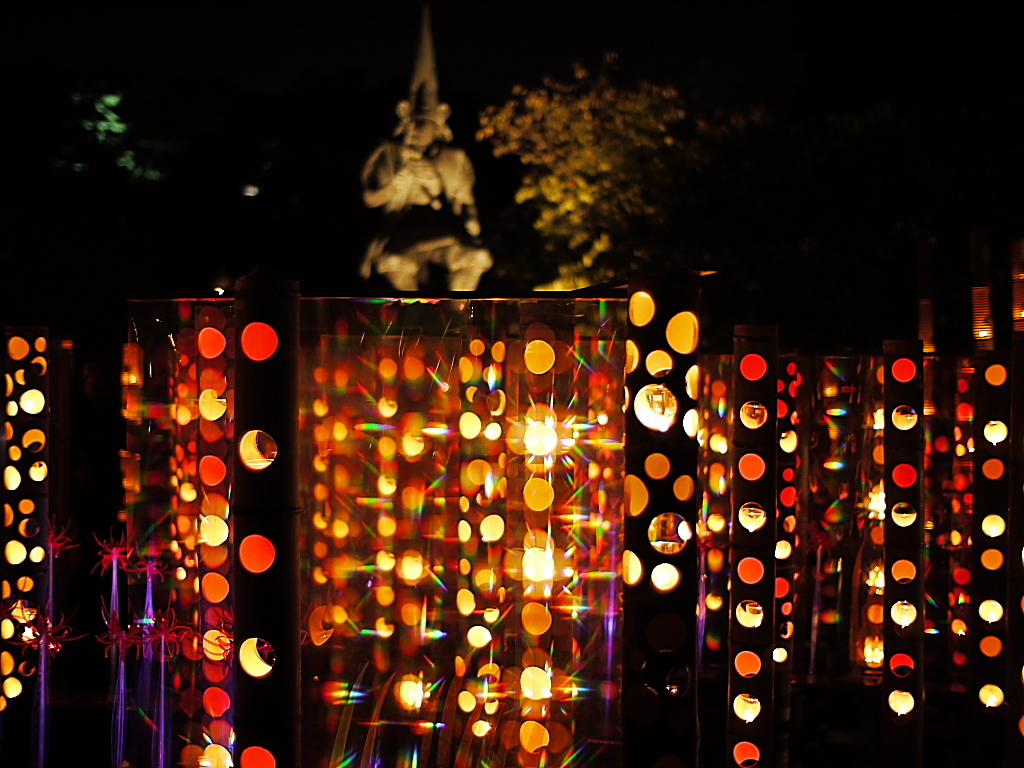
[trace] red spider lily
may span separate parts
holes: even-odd
[[[127,570],[128,558],[133,554],[133,549],[127,542],[126,536],[122,534],[121,538],[101,541],[94,533],[95,540],[100,546],[101,559],[93,569],[100,567],[102,576],[111,567]]]
[[[75,543],[73,538],[68,533],[71,524],[67,524],[56,533],[51,526],[49,534],[49,544],[54,558],[59,557],[62,552],[80,546],[80,543]]]
[[[62,614],[60,621],[53,625],[49,616],[39,611],[34,619],[26,622],[20,637],[16,638],[15,642],[21,644],[23,654],[30,648],[40,651],[45,640],[45,648],[51,657],[55,657],[65,643],[80,639],[86,635],[69,637],[71,629]]]
[[[165,656],[173,656],[180,653],[181,644],[192,631],[188,626],[175,623],[176,616],[172,607],[164,611],[156,611],[153,624],[143,631],[142,642],[146,652],[150,653],[155,648],[163,647]]]
[[[169,568],[168,564],[158,558],[150,557],[143,558],[139,557],[130,567],[135,574],[141,576],[145,576],[151,579],[156,579],[163,581],[169,572]]]
[[[138,626],[121,627],[116,620],[111,618],[109,611],[104,603],[101,609],[104,621],[108,628],[107,631],[97,636],[97,640],[106,646],[104,655],[109,658],[111,651],[116,647],[123,659],[126,655],[128,650],[135,648],[137,658],[143,642],[142,633]]]

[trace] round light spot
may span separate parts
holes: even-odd
[[[1002,605],[996,600],[988,599],[981,602],[978,607],[978,613],[980,618],[987,623],[994,623],[1002,619],[1004,613]]]
[[[681,577],[679,570],[675,566],[668,563],[661,563],[653,568],[651,574],[651,582],[657,592],[666,593],[673,591],[679,585]]]
[[[917,470],[911,464],[903,463],[894,467],[892,471],[892,480],[899,488],[910,488],[917,480]]]
[[[543,603],[535,602],[529,602],[524,607],[521,614],[522,623],[527,632],[533,635],[540,635],[548,631],[552,624],[552,617],[550,611]]]
[[[477,648],[482,648],[491,642],[492,637],[490,631],[485,627],[481,625],[477,625],[470,628],[467,632],[467,640],[472,647]]]
[[[888,703],[890,708],[896,715],[901,716],[908,714],[914,709],[915,703],[913,695],[907,691],[895,690],[888,695]]]
[[[206,327],[199,332],[197,344],[200,354],[207,359],[217,358],[226,348],[226,339],[221,331],[213,327]]]
[[[275,757],[268,749],[258,746],[250,746],[243,751],[240,760],[241,764],[241,768],[276,768],[277,763]]]
[[[43,481],[47,477],[48,471],[46,463],[41,461],[38,461],[29,466],[28,475],[32,481],[39,482]]]
[[[526,345],[524,353],[524,358],[527,369],[532,373],[537,374],[543,374],[551,370],[555,362],[555,352],[552,346],[546,341],[539,339],[535,339]]]
[[[644,463],[645,472],[651,479],[658,480],[665,478],[671,470],[671,463],[666,455],[660,453],[654,453],[647,456]]]
[[[917,425],[918,421],[918,415],[914,409],[907,405],[900,405],[895,408],[892,413],[891,418],[893,426],[902,431],[906,431],[911,429]]]
[[[997,657],[1002,653],[1003,647],[1002,641],[997,637],[989,635],[982,638],[979,644],[979,649],[984,656],[991,658]]]
[[[749,532],[753,533],[761,529],[765,524],[767,520],[767,516],[762,506],[754,502],[747,502],[740,507],[737,517],[742,527]]]
[[[981,523],[981,528],[984,534],[993,538],[1001,536],[1006,531],[1006,524],[1004,518],[999,515],[993,514],[989,514],[984,517]]]
[[[276,558],[276,550],[271,540],[264,536],[257,534],[250,534],[244,538],[239,546],[239,559],[243,567],[251,573],[262,573],[268,570],[273,564]]]
[[[891,369],[892,376],[897,382],[906,383],[912,380],[916,375],[916,366],[914,362],[908,358],[900,358],[893,362]]]
[[[625,369],[625,373],[631,373],[635,371],[639,363],[640,353],[636,344],[633,340],[629,339],[626,342],[625,352],[626,350]]]
[[[640,478],[634,475],[626,475],[624,482],[624,492],[627,514],[634,517],[639,515],[645,511],[649,502],[649,494],[646,486]]]
[[[537,721],[532,720],[528,720],[523,722],[520,728],[519,737],[520,743],[525,750],[530,753],[535,753],[547,746],[550,742],[550,734],[546,727]]]
[[[699,322],[697,317],[693,312],[686,311],[675,314],[669,321],[666,327],[666,338],[670,347],[679,354],[692,354],[696,349],[699,342]]]
[[[252,677],[259,679],[265,678],[271,674],[275,660],[273,648],[266,641],[259,638],[247,638],[242,643],[239,649],[239,664],[246,673]]]
[[[741,457],[737,463],[737,468],[741,477],[750,482],[754,482],[761,479],[764,475],[766,470],[766,465],[765,461],[760,455],[753,453],[747,453]]]
[[[765,573],[765,566],[760,560],[754,557],[745,557],[737,565],[737,574],[742,582],[749,585],[756,584],[761,581]]]
[[[229,535],[229,528],[227,522],[223,519],[214,515],[202,516],[199,527],[200,541],[203,545],[218,546],[224,543],[227,539]]]
[[[45,397],[41,391],[37,389],[29,389],[24,392],[19,399],[19,404],[22,410],[31,415],[38,415],[44,410],[46,402]]]
[[[760,760],[760,750],[756,745],[748,741],[741,741],[736,744],[733,749],[733,758],[736,764],[741,768],[752,768],[757,765]]]
[[[479,527],[482,540],[486,542],[495,542],[500,540],[504,534],[505,526],[504,520],[499,514],[492,514],[484,518],[481,522]]]
[[[740,372],[743,377],[750,381],[758,381],[767,373],[768,367],[767,362],[761,355],[754,353],[748,353],[740,360]]]
[[[987,422],[983,429],[984,438],[989,442],[994,445],[998,444],[1005,440],[1008,436],[1008,429],[1005,423],[1001,421],[995,420]]]
[[[999,686],[992,684],[985,684],[979,690],[979,699],[987,708],[991,708],[999,706],[1004,702],[1004,695],[1002,690]]]
[[[199,466],[199,474],[204,484],[208,486],[215,486],[224,481],[227,471],[226,465],[222,459],[214,455],[205,455],[200,459]]]
[[[462,412],[459,421],[459,431],[462,437],[468,440],[474,439],[478,437],[482,429],[482,422],[479,416],[472,412]]]
[[[899,502],[893,506],[891,513],[891,517],[894,523],[900,527],[908,527],[916,521],[917,517],[917,511],[911,504],[904,502]]]
[[[5,546],[5,560],[12,565],[18,565],[24,562],[28,555],[27,549],[23,543],[16,539],[10,539]]]
[[[21,484],[21,476],[17,469],[12,465],[8,465],[4,470],[4,487],[9,491],[15,491]]]
[[[766,424],[770,416],[768,409],[760,403],[753,401],[749,401],[740,408],[739,418],[744,427],[748,429],[754,430],[758,429]]]
[[[663,350],[656,350],[647,355],[645,363],[647,371],[656,378],[664,377],[672,371],[674,362],[670,354]]]
[[[996,458],[988,458],[982,465],[982,473],[985,478],[994,481],[999,479],[1003,476],[1005,468],[1004,462]]]
[[[734,666],[737,672],[741,677],[748,678],[753,677],[760,673],[762,666],[760,658],[756,653],[748,650],[738,652],[734,660]]]
[[[892,564],[891,570],[892,576],[898,583],[903,584],[909,583],[915,578],[917,571],[915,566],[910,560],[901,559]]]
[[[228,596],[230,589],[228,581],[222,574],[215,572],[209,572],[202,577],[202,592],[204,597],[211,603],[220,603]]]
[[[994,548],[990,548],[983,551],[980,558],[980,562],[985,569],[992,571],[997,570],[1003,566],[1004,562],[1004,558],[1003,553],[999,550]]]
[[[648,384],[641,388],[637,393],[634,400],[634,411],[639,421],[648,428],[656,431],[665,432],[675,423],[679,408],[677,399],[669,388],[660,384]]]
[[[520,689],[524,698],[535,700],[542,700],[551,698],[551,678],[545,670],[535,666],[527,666],[520,675]]]
[[[8,342],[7,348],[10,359],[14,361],[19,361],[23,359],[30,353],[31,349],[27,341],[23,338],[19,336],[12,336]]]
[[[208,421],[215,421],[222,417],[227,409],[227,400],[219,397],[215,389],[209,388],[203,390],[200,394],[198,401],[199,410],[202,417]]]
[[[277,332],[269,324],[257,321],[248,324],[243,330],[241,336],[241,344],[243,352],[249,359],[257,362],[267,360],[276,352],[279,342]]]
[[[648,536],[652,547],[661,554],[674,555],[682,551],[692,536],[692,531],[690,526],[681,515],[674,513],[662,513],[653,519],[648,529]]]
[[[655,314],[656,309],[654,299],[649,293],[642,291],[638,291],[631,296],[629,300],[628,311],[629,320],[634,325],[640,327],[644,326],[651,322]]]
[[[908,627],[916,621],[917,615],[917,609],[913,604],[905,600],[902,600],[894,602],[890,609],[890,615],[893,621],[899,626],[904,628]]]
[[[695,488],[695,484],[693,478],[687,475],[682,475],[675,480],[673,484],[673,493],[676,498],[681,501],[689,501],[693,496]]]
[[[26,431],[22,438],[22,445],[27,452],[34,453],[39,453],[45,447],[46,441],[46,435],[41,429],[33,428]]]
[[[744,600],[737,605],[735,612],[737,621],[741,626],[752,629],[760,627],[764,619],[764,610],[760,603],[750,600]]]
[[[532,421],[526,428],[523,441],[526,448],[533,456],[548,456],[558,448],[558,436],[556,430],[547,423],[540,421]]]
[[[986,382],[991,386],[996,387],[1003,385],[1007,379],[1007,369],[1002,364],[994,364],[987,367],[984,374]]]
[[[253,472],[262,472],[270,466],[278,454],[278,447],[273,437],[267,433],[260,430],[251,430],[243,434],[239,442],[239,455],[244,467]]]
[[[524,501],[528,508],[535,511],[542,511],[548,509],[554,501],[554,491],[551,485],[546,479],[539,477],[531,477],[526,483],[524,487],[523,496]]]
[[[747,723],[753,722],[757,718],[761,711],[761,705],[759,700],[755,697],[746,693],[741,693],[734,698],[733,705],[733,710],[737,717]]]
[[[630,550],[624,550],[622,557],[621,566],[624,583],[629,586],[635,586],[641,582],[644,576],[644,569],[642,561],[635,553]]]

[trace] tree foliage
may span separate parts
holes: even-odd
[[[704,160],[699,141],[685,138],[682,129],[687,114],[675,88],[642,82],[632,89],[615,86],[604,73],[596,77],[577,64],[572,82],[564,83],[547,78],[540,88],[514,87],[512,97],[504,105],[488,107],[482,114],[477,139],[491,142],[495,157],[516,156],[527,168],[515,197],[517,203],[530,206],[536,214],[533,223],[548,251],[563,254],[558,260],[559,278],[550,287],[574,288],[619,277],[639,262],[652,261],[664,256],[655,239],[638,237],[637,232],[664,229],[672,215],[671,187],[682,168],[699,166]]]

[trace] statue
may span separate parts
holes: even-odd
[[[453,291],[475,291],[481,275],[494,264],[489,252],[479,244],[480,227],[473,191],[475,178],[472,164],[463,150],[447,145],[452,137],[447,121],[451,108],[438,100],[438,85],[428,9],[424,8],[420,45],[412,79],[409,100],[400,102],[395,110],[400,120],[394,139],[384,142],[370,156],[362,171],[363,199],[368,208],[383,208],[384,224],[381,233],[371,242],[360,269],[361,277],[368,279],[373,268],[388,279],[396,290],[414,291],[425,278],[430,264],[443,265],[448,271],[448,286]]]

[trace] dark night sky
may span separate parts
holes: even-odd
[[[82,285],[104,298],[205,293],[221,270],[236,278],[257,263],[285,261],[311,294],[352,293],[355,267],[374,222],[359,202],[357,172],[369,149],[394,126],[393,104],[405,95],[418,32],[420,3],[337,3],[211,7],[156,5],[117,8],[91,5],[2,11],[0,57],[6,88],[3,140],[9,199],[1,212],[0,258],[14,266],[3,290],[8,314],[25,309],[17,286],[31,280],[40,263],[47,264],[52,299],[36,313],[68,324],[82,303]],[[485,220],[508,205],[519,175],[515,161],[496,161],[471,139],[479,109],[505,100],[514,84],[536,85],[544,75],[568,79],[575,60],[596,69],[605,50],[619,52],[618,82],[628,85],[640,78],[676,84],[693,112],[764,107],[777,119],[812,122],[832,113],[854,113],[887,103],[903,121],[929,132],[925,153],[937,159],[955,155],[948,205],[958,228],[949,248],[966,248],[966,231],[977,226],[1020,234],[1019,196],[1005,157],[1020,165],[1019,128],[1023,114],[1016,35],[1024,12],[989,9],[903,8],[855,5],[814,10],[787,5],[627,3],[607,4],[531,2],[511,4],[435,2],[433,15],[442,97],[452,103],[456,141],[468,147],[479,172],[478,195]],[[124,91],[123,114],[135,135],[161,144],[156,162],[166,175],[158,184],[102,188],[52,171],[52,157],[76,134],[67,95],[76,89]],[[239,189],[250,181],[262,184],[259,199],[243,199]]]

